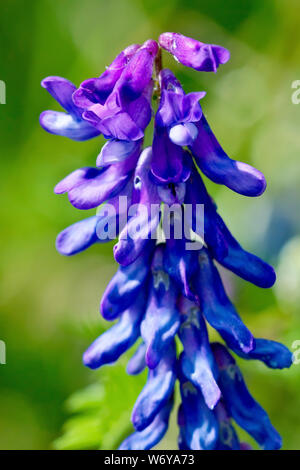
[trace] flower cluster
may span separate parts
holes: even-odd
[[[134,406],[131,420],[136,431],[121,444],[120,449],[149,449],[156,445],[165,434],[173,405],[175,381],[180,381],[181,404],[178,411],[179,449],[249,449],[248,444],[240,443],[233,421],[246,430],[258,443],[262,449],[277,449],[281,447],[281,439],[262,407],[250,395],[230,350],[244,359],[260,360],[273,369],[291,366],[292,358],[286,347],[273,341],[254,337],[245,325],[225,292],[215,261],[247,281],[264,288],[271,287],[275,281],[274,269],[259,258],[243,249],[230,232],[220,215],[201,178],[200,171],[213,181],[245,196],[258,196],[264,192],[266,184],[263,174],[247,164],[230,159],[219,144],[204,115],[199,101],[205,96],[204,92],[185,93],[180,83],[171,71],[161,67],[161,48],[165,49],[181,63],[198,71],[214,72],[230,58],[229,51],[220,46],[205,44],[177,33],[163,33],[157,42],[149,39],[142,45],[131,45],[122,51],[100,77],[85,80],[78,89],[67,80],[59,77],[48,77],[41,83],[67,112],[46,111],[41,114],[41,126],[49,132],[81,141],[101,135],[107,140],[96,160],[96,167],[78,168],[55,187],[56,194],[67,193],[72,206],[83,210],[100,207],[95,215],[72,225],[57,236],[57,249],[61,254],[72,255],[106,239],[104,233],[110,224],[110,218],[117,218],[118,241],[114,247],[114,256],[120,267],[105,290],[100,307],[101,314],[108,321],[118,321],[93,343],[84,354],[84,364],[93,369],[114,362],[141,338],[137,348],[127,367],[128,374],[138,374],[147,366],[148,379]],[[177,216],[170,217],[170,234],[158,242],[155,235],[160,231],[165,207],[178,206]],[[143,149],[144,132],[154,115],[154,131],[152,146]],[[200,247],[196,237],[201,235],[197,221],[198,204],[204,204],[203,222],[204,242]],[[180,237],[175,236],[175,224],[182,225],[187,206],[191,208],[188,232],[182,229]],[[224,343],[209,343],[207,324],[216,329]],[[158,107],[154,114],[152,96],[158,97]],[[106,210],[109,203],[116,209],[112,215]],[[122,198],[128,203],[124,206],[119,202]],[[181,342],[181,354],[176,354]]]

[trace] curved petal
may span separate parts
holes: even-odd
[[[199,255],[199,269],[198,273],[194,278],[195,291],[198,297],[199,305],[204,316],[211,326],[216,329],[225,340],[229,346],[241,350],[246,353],[252,350],[255,346],[253,337],[251,333],[244,324],[226,294],[219,274],[211,259],[206,249],[202,248]]]
[[[49,133],[66,137],[76,141],[84,141],[100,135],[100,132],[86,121],[77,118],[72,115],[63,112],[53,111],[43,111],[40,116],[40,125]]]
[[[187,155],[181,147],[175,144],[170,140],[167,129],[155,127],[152,149],[153,155],[151,167],[151,170],[159,185],[160,184],[179,183],[187,180],[190,174],[189,162],[190,158],[187,158]]]
[[[150,266],[153,250],[145,251],[131,264],[127,266],[121,266],[116,273],[107,286],[102,298],[100,307],[102,315],[106,320],[112,320],[118,317],[121,312],[132,304],[143,287],[150,271]]]
[[[163,253],[159,246],[154,256],[152,268],[152,280],[150,288],[149,299],[145,317],[141,324],[141,335],[147,347],[146,356],[146,362],[149,368],[155,368],[164,354],[170,343],[172,343],[180,325],[180,315],[176,303],[178,293],[167,273],[163,269]]]
[[[239,426],[246,430],[259,444],[263,450],[275,450],[280,448],[282,444],[280,436],[272,425],[266,412],[253,398],[250,394],[243,379],[242,375],[234,360],[225,347],[218,343],[214,343],[212,347],[219,369],[219,384],[229,413]]]
[[[180,382],[180,387],[182,402],[181,434],[185,445],[187,449],[196,450],[213,450],[215,447],[217,442],[219,431],[218,422],[214,414],[207,406],[200,392],[188,381],[181,377]]]
[[[230,58],[230,52],[223,47],[215,45],[206,44],[178,33],[167,32],[160,35],[159,40],[159,44],[170,53],[173,54],[176,59],[185,66],[193,68],[198,71],[212,72],[216,72],[220,64],[225,64]]]
[[[219,423],[219,436],[217,445],[215,450],[240,450],[240,443],[236,432],[232,424],[225,405],[222,399],[217,405],[214,411],[216,417]]]
[[[280,343],[270,340],[259,338],[255,338],[255,347],[253,350],[246,354],[239,350],[234,350],[234,352],[244,359],[252,360],[254,359],[259,360],[265,363],[268,367],[272,368],[277,369],[289,368],[292,364],[293,360],[293,356],[286,346]]]
[[[74,224],[70,226],[65,229],[57,236],[56,243],[56,247],[60,254],[68,256],[73,255],[86,249],[90,246],[98,241],[98,238],[96,232],[96,228],[98,220],[98,216],[92,216],[92,217],[85,219]]]
[[[136,432],[132,434],[120,445],[119,450],[148,450],[155,446],[162,439],[166,432],[168,428],[169,418],[173,405],[172,399],[156,416],[150,425],[141,432]]]
[[[136,163],[138,157],[137,153],[125,161],[111,165],[100,170],[98,170],[98,174],[94,171],[95,176],[91,178],[89,173],[87,178],[84,174],[79,183],[78,183],[72,188],[68,190],[69,200],[73,206],[79,209],[90,209],[98,206],[108,199],[117,195],[126,185],[129,181],[132,175],[132,170]]]
[[[122,265],[128,265],[134,261],[141,254],[143,250],[151,248],[155,242],[155,234],[160,218],[160,198],[159,198],[156,185],[151,181],[150,174],[150,166],[152,158],[151,148],[145,148],[139,159],[134,178],[134,185],[135,189],[133,199],[134,204],[131,208],[129,221],[120,234],[118,243],[114,246],[114,255],[117,262]]]
[[[264,176],[261,172],[247,164],[230,159],[224,151],[215,137],[203,114],[201,120],[197,123],[198,135],[196,139],[190,147],[191,150],[201,171],[209,178],[216,183],[224,185],[236,192],[246,196],[252,197],[261,195],[266,190],[266,182]]]
[[[200,203],[204,205],[204,240],[213,256],[222,265],[242,278],[260,287],[267,288],[272,286],[277,278],[273,268],[268,264],[256,256],[244,250],[231,234],[224,222],[218,213],[216,205],[207,192],[205,186],[201,177],[194,167],[192,173],[186,188],[185,204],[191,206],[191,226],[195,232],[201,234],[197,229],[198,225],[202,226],[199,216],[200,212],[197,209]]]
[[[95,340],[83,355],[83,361],[85,365],[92,369],[95,369],[107,364],[113,363],[127,350],[133,345],[139,336],[140,332],[140,323],[144,313],[145,303],[145,299],[144,295],[139,295],[137,298],[135,303],[131,305],[131,307],[123,312],[118,322],[112,327]]]
[[[73,189],[77,186],[82,184],[89,180],[93,180],[103,173],[107,168],[99,169],[91,167],[84,167],[74,171],[68,175],[55,186],[54,192],[57,194],[63,194]]]
[[[214,250],[212,250],[215,259],[222,265],[242,278],[262,288],[268,288],[272,287],[276,280],[276,274],[272,266],[271,266],[255,255],[244,250],[240,244],[235,239],[232,235],[219,215],[216,213],[214,218],[216,225],[221,232],[228,248],[228,252],[226,256],[220,257],[218,253],[214,253]]]
[[[132,421],[136,430],[141,431],[149,426],[159,412],[168,402],[173,393],[176,377],[176,354],[175,345],[173,341],[155,369],[150,370],[147,382],[136,402],[132,414]]]
[[[83,108],[87,108],[96,103],[104,104],[106,100],[113,90],[114,87],[128,63],[140,47],[138,44],[133,44],[121,52],[98,78],[92,78],[82,82],[79,89],[74,92],[73,96],[73,100],[76,105]]]
[[[127,141],[112,139],[105,143],[101,150],[101,151],[97,158],[96,165],[98,167],[103,167],[112,164],[121,162],[127,159],[131,155],[135,152],[140,149],[141,145],[141,141]]]
[[[46,89],[52,96],[67,112],[76,117],[79,118],[81,117],[82,109],[80,110],[74,103],[72,99],[72,95],[76,89],[76,87],[73,83],[66,79],[62,77],[56,76],[50,76],[44,79],[43,79],[41,83],[42,87]]]
[[[128,362],[126,370],[129,375],[136,375],[140,373],[145,369],[146,365],[145,359],[146,345],[142,342],[138,347],[134,354]]]
[[[180,366],[183,374],[192,384],[202,392],[206,404],[208,408],[213,409],[220,399],[221,393],[216,381],[217,375],[217,367],[210,347],[206,325],[199,310],[195,304],[186,299],[182,298],[180,311],[183,316],[179,332],[179,336],[184,349],[180,357]]]

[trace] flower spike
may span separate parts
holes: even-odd
[[[149,450],[165,436],[174,402],[175,383],[179,381],[181,401],[178,408],[178,446],[180,450],[249,450],[252,446],[240,440],[235,423],[251,435],[263,450],[272,450],[281,448],[281,438],[272,425],[267,414],[250,394],[230,350],[245,360],[258,360],[271,368],[283,369],[292,366],[292,354],[284,345],[272,340],[254,337],[244,323],[227,294],[218,269],[218,264],[259,287],[268,288],[274,284],[276,275],[272,266],[243,248],[230,232],[206,188],[200,172],[214,182],[245,196],[254,197],[261,195],[267,187],[263,173],[247,164],[231,159],[224,151],[210,128],[200,104],[205,91],[187,93],[172,71],[162,67],[161,48],[171,53],[178,62],[197,71],[216,72],[219,66],[228,62],[231,53],[224,47],[206,43],[175,33],[160,34],[159,44],[153,39],[126,47],[99,77],[84,80],[78,89],[68,80],[58,77],[47,77],[41,84],[67,112],[47,111],[41,114],[40,122],[45,131],[83,141],[101,134],[106,141],[96,159],[96,166],[76,169],[56,185],[55,194],[67,194],[72,205],[79,210],[97,209],[94,213],[68,227],[59,234],[56,241],[57,251],[69,257],[94,245],[117,239],[113,254],[119,266],[104,292],[100,305],[100,311],[104,319],[116,322],[93,342],[83,355],[83,364],[92,369],[112,364],[137,343],[126,368],[133,377],[148,368],[147,380],[135,403],[131,418],[135,431],[121,443],[119,450]],[[151,146],[144,148],[145,131],[153,116],[154,128]],[[210,342],[208,325],[216,330],[226,344]],[[153,100],[157,100],[156,113],[152,108]]]

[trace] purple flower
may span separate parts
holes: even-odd
[[[108,138],[133,141],[141,139],[144,135],[144,131],[151,119],[151,100],[153,83],[151,78],[153,63],[158,49],[157,42],[149,40],[145,42],[143,46],[139,48],[122,72],[112,91],[104,104],[98,103],[91,105],[83,114],[83,118],[92,124]]]
[[[69,200],[73,206],[79,209],[90,209],[98,206],[108,199],[117,195],[126,185],[131,177],[139,155],[139,150],[134,152],[131,156],[122,162],[113,164],[99,169],[90,167],[87,167],[76,170],[66,177],[59,183],[55,186],[55,193],[58,194],[68,193]]]
[[[142,342],[138,347],[135,352],[131,359],[128,362],[126,370],[129,375],[136,375],[142,372],[146,367],[145,355],[146,349],[146,345]]]
[[[146,345],[146,364],[150,369],[154,369],[158,364],[161,358],[164,354],[170,343],[172,343],[180,325],[180,315],[176,303],[177,295],[177,289],[170,279],[168,274],[164,271],[163,262],[163,246],[158,246],[156,250],[152,264],[152,278],[150,286],[148,303],[144,318],[141,324],[141,335]]]
[[[152,250],[143,252],[134,262],[127,266],[120,266],[117,272],[109,283],[102,297],[100,309],[103,317],[107,320],[112,320],[118,317],[122,310],[122,309],[127,308],[134,302],[137,296],[144,286],[150,272],[151,259],[153,254],[154,243],[153,241]]]
[[[258,403],[251,396],[244,382],[242,375],[233,358],[228,352],[225,347],[220,344],[216,343],[212,345],[214,353],[219,369],[219,384],[228,410],[233,419],[255,439],[264,450],[275,450],[281,448],[281,438],[270,422],[268,415]]]
[[[197,128],[194,123],[199,121],[202,116],[202,110],[199,101],[205,96],[206,92],[196,92],[185,94],[180,83],[171,71],[167,69],[163,69],[160,73],[161,97],[160,105],[156,117],[156,123],[158,127],[168,128],[169,136],[173,143],[181,146],[190,145],[196,138],[198,134]]]
[[[214,202],[208,194],[202,179],[196,168],[193,168],[192,175],[186,188],[185,204],[186,203],[192,206],[192,229],[197,232],[197,204],[204,204],[204,239],[214,258],[225,267],[244,279],[260,287],[267,288],[271,287],[277,278],[273,268],[261,259],[243,249],[233,236],[218,213],[217,208]]]
[[[51,76],[44,79],[41,83],[42,85],[67,112],[67,113],[55,111],[44,111],[40,116],[40,124],[47,132],[58,135],[65,136],[76,141],[82,141],[90,139],[99,135],[100,133],[97,129],[83,119],[82,116],[84,109],[74,104],[72,99],[72,95],[77,88],[69,81],[63,78],[54,76]]]
[[[259,196],[266,190],[266,182],[263,174],[256,169],[245,163],[236,161],[229,158],[220,145],[209,126],[203,114],[201,119],[197,125],[198,135],[196,139],[190,147],[190,149],[194,156],[197,164],[203,173],[209,178],[216,183],[224,185],[236,192],[246,196]]]
[[[152,238],[157,228],[160,218],[160,200],[158,194],[157,187],[151,179],[150,170],[152,155],[151,148],[145,148],[140,157],[135,171],[134,180],[134,188],[132,209],[128,223],[124,229],[120,234],[118,243],[114,246],[114,255],[117,262],[122,265],[129,265],[139,257],[143,250],[148,249],[152,246]]]
[[[225,64],[230,58],[230,52],[223,47],[204,43],[177,33],[167,32],[160,35],[159,40],[159,45],[165,49],[173,55],[175,59],[185,66],[193,68],[198,71],[212,72],[216,72],[220,64]]]
[[[184,448],[192,450],[213,450],[217,443],[219,429],[218,422],[212,410],[209,409],[204,401],[202,393],[190,382],[182,376],[180,378],[180,388],[182,403],[180,425],[180,436]]]
[[[199,269],[197,274],[194,279],[195,290],[201,310],[205,318],[210,324],[214,328],[219,332],[229,346],[236,348],[246,353],[250,352],[254,347],[254,339],[251,333],[242,321],[234,307],[226,295],[220,276],[209,255],[206,249],[202,248],[199,257]]]
[[[240,450],[240,443],[238,438],[237,433],[232,423],[229,415],[226,409],[226,406],[222,399],[220,400],[215,408],[214,413],[218,421],[219,425],[219,435],[216,450]]]
[[[76,106],[86,109],[97,103],[104,104],[109,96],[112,92],[117,81],[118,81],[129,62],[140,47],[138,44],[133,44],[122,51],[98,78],[93,78],[83,81],[79,88],[73,94],[73,100]]]
[[[133,304],[127,309],[122,312],[117,323],[94,341],[84,354],[83,361],[85,365],[93,369],[98,368],[105,364],[109,364],[114,362],[135,343],[139,336],[140,332],[140,323],[142,319],[144,306],[145,306],[145,296],[142,291],[136,298]]]
[[[48,111],[41,114],[41,124],[48,131],[82,141],[102,133],[107,140],[96,159],[96,167],[77,168],[54,187],[57,194],[67,193],[71,203],[76,209],[87,210],[101,206],[96,213],[68,227],[58,235],[56,245],[60,254],[73,255],[95,244],[118,238],[113,253],[120,266],[105,290],[99,307],[103,318],[116,323],[92,343],[83,356],[84,365],[94,369],[113,363],[137,342],[137,346],[127,365],[127,373],[134,375],[148,368],[148,377],[133,409],[132,420],[135,430],[120,446],[120,450],[142,450],[154,447],[166,433],[173,402],[175,382],[179,379],[181,400],[178,411],[179,450],[245,450],[250,448],[247,443],[240,443],[234,422],[248,432],[263,449],[278,449],[281,445],[281,438],[271,424],[267,414],[252,397],[234,360],[224,345],[210,342],[207,324],[216,330],[229,348],[242,359],[263,361],[268,367],[281,369],[292,365],[292,355],[285,346],[274,341],[254,337],[243,322],[226,293],[215,261],[242,278],[260,287],[267,288],[272,286],[276,278],[273,268],[256,256],[246,251],[232,235],[218,212],[217,206],[208,193],[198,170],[215,182],[246,196],[259,196],[266,188],[265,178],[259,171],[244,163],[229,159],[209,127],[199,102],[205,92],[185,93],[180,83],[170,70],[162,69],[157,42],[150,40],[141,45],[132,45],[122,51],[100,77],[83,81],[78,90],[67,80],[56,77],[48,77],[42,83],[68,113]],[[219,65],[229,61],[229,52],[221,46],[210,45],[173,33],[165,33],[160,36],[160,45],[171,53],[183,64],[201,71],[216,71]],[[154,133],[151,147],[143,149],[144,132],[152,117],[152,94],[160,99],[154,121]],[[177,358],[176,338],[181,341],[182,351]]]
[[[147,450],[153,448],[164,436],[168,428],[169,419],[170,415],[173,405],[173,401],[171,399],[160,411],[155,417],[151,423],[143,431],[139,432],[135,432],[125,439],[125,441],[120,445],[119,450]]]
[[[186,379],[190,381],[202,394],[208,408],[213,409],[220,399],[221,393],[216,381],[217,377],[217,369],[209,343],[208,335],[205,322],[198,308],[192,302],[185,298],[181,298],[181,303],[182,321],[179,334],[184,350],[180,357],[180,365],[182,372]]]
[[[148,427],[160,411],[169,401],[173,394],[176,377],[176,353],[174,340],[169,346],[161,357],[161,359],[155,368],[149,370],[148,380],[137,400],[134,407],[132,415],[132,421],[134,426],[137,431],[141,431]]]

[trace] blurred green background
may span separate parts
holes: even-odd
[[[175,31],[205,41],[223,45],[231,50],[232,60],[215,74],[201,74],[181,66],[164,53],[164,63],[177,73],[187,91],[206,90],[208,94],[201,103],[211,125],[229,155],[252,164],[265,173],[268,183],[267,191],[261,198],[250,200],[209,182],[209,188],[231,230],[244,246],[273,263],[278,273],[278,281],[273,289],[265,291],[224,273],[232,296],[240,313],[255,335],[281,341],[291,348],[294,341],[300,340],[300,214],[298,205],[300,192],[300,105],[291,104],[292,82],[300,79],[299,0],[163,0],[61,0],[12,0],[1,3],[0,49],[1,53],[0,79],[5,81],[7,89],[6,104],[0,105],[1,179],[1,252],[0,337],[7,345],[7,365],[0,365],[0,449],[92,448],[113,449],[129,431],[130,409],[146,377],[126,377],[124,362],[99,372],[86,371],[81,362],[82,352],[106,326],[98,314],[98,304],[106,284],[116,269],[112,254],[112,244],[95,246],[74,258],[64,258],[55,251],[55,236],[61,229],[84,217],[65,198],[53,195],[53,186],[67,174],[78,167],[94,164],[102,144],[101,139],[77,143],[45,133],[38,125],[38,114],[45,109],[58,108],[51,97],[40,86],[40,80],[49,75],[61,75],[79,85],[84,79],[99,75],[121,49],[131,43],[157,37],[162,31]],[[274,424],[282,434],[285,449],[300,449],[300,365],[293,365],[289,371],[273,371],[258,363],[241,362],[242,369],[253,394],[268,411]],[[176,448],[176,427],[174,418],[160,449]]]

